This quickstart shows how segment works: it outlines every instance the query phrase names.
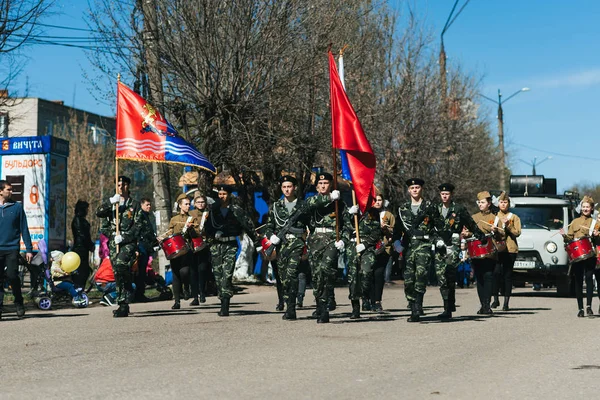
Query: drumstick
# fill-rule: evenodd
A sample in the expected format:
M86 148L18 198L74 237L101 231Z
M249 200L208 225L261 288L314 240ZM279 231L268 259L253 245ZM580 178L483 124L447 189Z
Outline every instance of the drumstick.
M489 223L485 221L480 221L490 226L494 227L495 225ZM504 231L505 229L499 227L495 227L498 229Z

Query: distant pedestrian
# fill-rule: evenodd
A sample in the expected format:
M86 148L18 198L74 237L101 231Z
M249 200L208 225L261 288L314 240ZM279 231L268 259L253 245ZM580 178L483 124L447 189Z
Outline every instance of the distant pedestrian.
M82 200L78 200L75 206L74 215L71 226L73 237L73 251L79 255L81 262L76 274L71 277L72 281L76 288L85 289L86 283L91 271L89 263L89 252L94 252L95 248L95 245L91 238L90 225L86 218L89 208L89 202Z

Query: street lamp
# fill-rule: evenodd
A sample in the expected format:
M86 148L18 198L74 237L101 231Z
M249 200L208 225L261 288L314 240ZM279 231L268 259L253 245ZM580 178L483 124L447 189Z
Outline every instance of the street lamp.
M527 87L524 87L506 98L503 102L502 95L500 89L498 91L498 100L493 99L484 95L480 94L479 95L484 98L498 105L498 112L497 116L498 120L498 136L500 152L501 162L501 166L500 189L505 191L505 158L504 143L503 120L503 112L502 105L520 93L525 92L531 89Z
M536 174L536 167L544 162L549 160L552 159L552 156L548 156L538 163L537 161L537 157L534 157L533 162L531 163L522 159L520 159L520 161L528 165L532 166L532 170L534 177Z
M440 71L440 75L442 90L442 100L446 101L447 91L446 66L446 55L444 45L444 35L450 27L471 0L467 0L457 13L454 16L454 12L460 0L456 0L452 9L448 17L440 36L441 40L441 44L439 58Z

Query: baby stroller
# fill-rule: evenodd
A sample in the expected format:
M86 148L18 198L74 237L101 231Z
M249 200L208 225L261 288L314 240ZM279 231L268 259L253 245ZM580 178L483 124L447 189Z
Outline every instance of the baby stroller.
M37 281L31 285L36 288L32 293L32 297L37 307L41 310L50 310L54 304L64 303L68 304L70 303L77 308L86 308L89 304L89 300L87 294L80 288L75 288L73 294L68 290L57 287L52 278L51 271L46 258L46 247L44 242L40 241L38 244L39 251L36 257L40 256L40 260L32 260L32 262L41 262L38 268Z

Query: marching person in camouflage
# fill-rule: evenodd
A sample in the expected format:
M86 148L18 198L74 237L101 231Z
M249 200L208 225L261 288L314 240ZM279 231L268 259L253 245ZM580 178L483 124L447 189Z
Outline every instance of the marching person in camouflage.
M123 176L118 177L118 193L102 203L98 208L96 213L97 217L102 218L101 232L109 238L110 261L113 267L117 289L117 301L119 305L118 309L112 312L114 317L127 317L129 313L129 302L133 292L131 268L135 261L138 242L143 226L140 204L130 197L129 187L131 182L130 178ZM116 230L116 217L117 207L119 215L119 231Z
M434 219L438 239L436 243L435 258L435 266L437 278L444 305L444 311L438 316L442 319L448 319L452 317L452 312L456 311L455 304L455 296L456 274L458 265L460 261L459 257L460 247L460 235L464 226L476 235L480 240L485 235L479 229L464 206L455 203L451 197L455 188L451 183L445 183L438 186L440 193L440 202L435 205L436 214Z
M269 211L265 231L266 236L273 245L277 246L277 257L286 305L286 311L281 318L285 320L296 320L296 301L298 290L298 270L305 244L305 236L307 232L307 220L306 216L297 219L283 236L278 236L281 229L288 225L291 217L297 213L302 213L304 202L296 197L297 178L285 174L280 180L281 190L284 197L273 204Z
M233 295L233 288L232 281L238 247L236 238L245 232L253 242L256 242L256 236L252 220L242 208L232 202L231 188L222 185L218 190L218 200L210 207L208 219L204 225L207 237L212 238L210 248L214 274L221 306L218 316L229 316L230 299Z
M346 222L341 217L339 231L344 237L337 241L336 234L336 211L334 202L340 198L340 193L336 190L331 191L332 175L328 173L322 173L317 176L317 194L306 200L307 210L311 217L310 225L311 233L308 240L309 257L312 270L314 294L318 309L312 315L317 318L317 323L329 323L329 303L333 291L339 253L343 251L348 241L347 231L342 228ZM348 219L349 214L345 210L344 202L339 202L338 212Z
M379 209L371 208L360 217L358 225L359 235L359 244L356 244L356 235L355 224L353 220L345 226L352 243L347 249L349 296L352 306L352 310L351 319L355 319L360 318L360 298L370 296L371 289L373 278L373 269L376 258L376 246L383 238L383 232L380 221L379 214ZM348 213L353 216L359 213L359 209L358 205L354 205L348 209Z
M435 209L429 201L423 199L422 194L424 180L417 178L411 178L406 181L410 197L410 201L403 203L400 207L398 213L398 219L395 224L393 237L395 250L399 253L403 251L406 262L406 266L404 276L405 294L411 310L411 317L408 318L408 322L418 322L424 313L422 308L424 294L426 290L428 268L432 261L432 246L434 241Z
M138 269L134 279L136 284L134 300L136 302L146 302L150 300L145 296L146 274L146 268L150 257L158 248L159 244L156 235L154 226L151 220L152 215L151 211L152 206L150 198L143 198L140 200L141 212L141 226L139 235L138 246L139 255L138 258Z

